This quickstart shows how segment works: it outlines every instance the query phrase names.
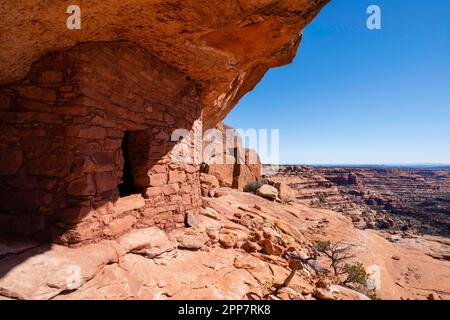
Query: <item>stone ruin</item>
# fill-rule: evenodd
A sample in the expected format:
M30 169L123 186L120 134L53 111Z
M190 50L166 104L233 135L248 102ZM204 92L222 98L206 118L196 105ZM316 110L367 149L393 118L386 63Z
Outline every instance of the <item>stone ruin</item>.
M252 0L241 6L233 1L212 1L206 6L191 0L174 3L167 1L125 1L93 5L81 1L83 22L81 30L68 30L65 26L65 9L56 0L34 4L28 12L29 0L18 0L1 7L0 15L6 27L0 36L0 235L29 237L66 245L77 245L117 237L131 229L155 226L168 230L183 227L187 212L195 213L201 205L200 164L172 161L179 144L185 144L190 151L198 148L196 135L217 125L246 92L254 87L269 68L290 63L301 41L301 31L328 1L324 0L282 0L268 3ZM189 135L177 141L172 136L175 129L184 129ZM234 177L241 175L240 168L233 167ZM148 13L145 17L136 12Z
M193 82L133 44L125 42L82 44L68 50L47 55L33 66L25 79L1 88L2 108L7 111L2 118L0 206L0 228L2 232L25 236L35 236L61 243L72 243L119 235L133 226L142 227L156 225L167 230L184 226L184 213L196 209L200 203L198 165L172 163L170 154L176 142L170 141L173 130L184 127L192 134L201 110L198 92Z

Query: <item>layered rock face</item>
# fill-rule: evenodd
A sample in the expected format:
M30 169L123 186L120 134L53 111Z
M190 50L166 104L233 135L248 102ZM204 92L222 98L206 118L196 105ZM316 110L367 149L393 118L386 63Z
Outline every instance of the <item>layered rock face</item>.
M354 205L349 198L340 194L338 187L332 182L314 170L314 168L305 166L280 166L276 175L272 175L268 178L276 182L284 182L297 191L296 198L311 207L318 207L330 209L339 212L344 212L353 209Z
M394 169L325 167L281 166L278 174L270 177L274 181L287 183L297 191L297 199L311 207L331 209L349 216L357 227L379 229L384 229L396 232L416 233L416 232L447 237L449 233L449 222L448 213L450 209L450 171L446 169Z
M287 184L296 191L296 198L303 203L310 207L328 209L341 213L350 218L355 226L359 228L376 228L387 221L386 213L382 212L378 212L362 201L354 201L354 190L358 188L365 188L362 179L355 174L346 170L339 171L339 174L333 175L325 175L321 172L326 169L316 167L298 166L280 166L279 170L276 175L270 176L270 179L276 182L283 182ZM353 191L346 192L342 192L343 187Z
M447 236L450 234L450 221L448 215L450 208L450 171L438 169L387 169L365 168L318 168L317 171L324 175L328 180L337 182L339 188L342 194L349 196L353 202L368 206L376 210L378 214L389 213L391 218L380 226L384 228L409 229L414 228L423 233ZM347 175L356 177L360 183L352 184L339 182Z
M205 173L214 176L217 180L220 187L231 187L243 191L247 184L258 181L261 178L262 166L259 156L255 150L251 149L245 148L242 139L237 130L227 125L221 123L217 125L212 133L216 133L220 139L206 139L205 152L207 155L204 160L205 164L202 170Z
M252 89L269 68L288 63L292 60L301 40L301 31L328 1L324 0L236 1L126 1L102 3L80 1L81 30L70 30L66 27L67 3L55 0L42 3L26 0L2 3L0 15L4 25L0 37L0 102L2 139L0 145L0 233L33 237L65 244L77 244L118 237L132 228L141 228L155 225L168 230L183 226L187 212L195 213L200 204L200 161L186 162L178 160L199 149L198 136L207 128L214 127L230 110L245 93Z

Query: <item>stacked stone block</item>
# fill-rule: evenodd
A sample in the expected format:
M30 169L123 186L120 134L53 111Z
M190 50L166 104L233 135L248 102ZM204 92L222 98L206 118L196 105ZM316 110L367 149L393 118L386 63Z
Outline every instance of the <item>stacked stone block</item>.
M79 244L117 236L134 227L158 226L169 229L183 226L186 211L196 210L200 204L199 171L198 165L173 163L170 154L178 142L170 140L173 129L184 128L194 137L193 123L200 118L201 106L195 83L149 54L138 46L129 42L83 43L69 50L49 54L33 65L28 75L21 81L0 88L0 133L0 235L14 235L32 237L67 244ZM124 161L121 146L126 131L130 132L129 155L137 193L128 200L120 198L118 187L122 180Z

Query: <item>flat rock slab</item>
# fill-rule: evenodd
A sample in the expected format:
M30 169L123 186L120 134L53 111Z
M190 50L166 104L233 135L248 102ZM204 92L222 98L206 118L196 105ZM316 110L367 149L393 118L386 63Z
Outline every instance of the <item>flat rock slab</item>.
M208 252L183 250L179 252L178 257L167 266L163 266L156 264L151 260L135 254L127 254L120 259L119 263L106 266L97 276L77 291L56 297L56 299L188 299L245 299L248 292L258 291L260 286L255 278L246 270L233 267L234 251L217 247ZM267 270L268 276L271 270Z
M68 248L63 246L51 245L40 246L20 254L8 257L0 261L0 295L12 298L21 299L49 299L66 290L74 289L92 278L109 262L117 261L117 253L112 243L102 243L89 245L76 249Z
M106 241L96 244L87 245L79 248L72 248L56 245L42 245L18 254L8 256L0 261L0 296L17 299L50 299L64 291L77 289L101 272L106 265L113 262L118 262L119 258L130 252L135 252L148 257L157 259L155 261L165 265L176 256L176 243L171 242L165 233L157 228L147 228L145 229L135 230L115 241ZM15 253L30 247L32 243L17 245L10 241L2 244L3 252Z
M17 254L38 246L41 245L37 242L32 240L24 239L10 239L0 238L0 258L10 255L15 254Z

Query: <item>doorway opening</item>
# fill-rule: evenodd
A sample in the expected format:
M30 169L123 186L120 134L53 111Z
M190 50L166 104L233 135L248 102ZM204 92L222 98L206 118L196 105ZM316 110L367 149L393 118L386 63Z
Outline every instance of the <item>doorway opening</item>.
M121 147L123 158L124 160L122 172L122 183L118 185L120 197L124 197L132 194L139 193L135 186L133 177L132 172L132 165L130 159L129 149L130 139L130 131L125 131Z

